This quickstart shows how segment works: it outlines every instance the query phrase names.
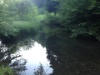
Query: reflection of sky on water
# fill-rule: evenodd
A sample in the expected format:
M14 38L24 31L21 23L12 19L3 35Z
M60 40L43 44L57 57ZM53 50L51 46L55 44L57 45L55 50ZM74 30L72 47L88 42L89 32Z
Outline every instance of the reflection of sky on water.
M48 74L52 73L53 69L52 71L52 68L48 67L50 66L49 61L47 58L46 50L45 46L44 49L39 43L35 42L33 47L29 48L28 50L24 50L24 48L20 48L20 51L18 53L23 56L20 58L23 58L27 60L26 67L27 67L26 74L27 75L33 75L34 71L34 69L37 69L40 65L40 63L43 65L44 69L47 73Z

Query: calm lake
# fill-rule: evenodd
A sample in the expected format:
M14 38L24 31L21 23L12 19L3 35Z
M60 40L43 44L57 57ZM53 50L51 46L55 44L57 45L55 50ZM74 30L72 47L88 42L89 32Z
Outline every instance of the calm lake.
M41 42L41 44L35 41L31 40L31 42L27 42L29 41L20 44L20 43L15 44L11 45L8 47L5 46L7 45L3 45L1 41L0 44L1 42L0 46L1 50L0 55L0 63L4 65L9 65L16 73L16 75L100 75L100 42L93 40L95 41L87 40L89 39L82 40L69 38L59 37L51 36L53 37L48 38L48 39L45 44L45 46L42 45L43 42Z

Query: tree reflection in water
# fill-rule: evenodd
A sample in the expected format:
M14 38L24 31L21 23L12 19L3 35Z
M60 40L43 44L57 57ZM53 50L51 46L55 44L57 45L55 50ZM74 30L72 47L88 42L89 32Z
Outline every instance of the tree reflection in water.
M0 66L2 66L3 65L5 68L7 66L11 67L12 69L13 70L15 75L20 75L22 71L25 71L26 70L25 64L26 64L26 60L25 59L19 59L17 60L16 58L20 57L21 55L19 55L17 54L17 55L12 55L12 52L13 52L12 50L13 50L13 47L12 48L9 48L4 45L4 44L0 43ZM14 59L16 59L15 61ZM0 41L1 42L1 41ZM13 60L14 60L14 61ZM13 62L12 62L13 61Z
M48 59L50 59L50 62L51 66L54 70L52 75L100 75L100 42L94 41L88 42L83 41L72 39L65 37L67 38L57 38L53 36L49 38L47 42L47 49L48 55Z
M46 70L45 72L43 65L41 63L40 66L36 69L34 69L34 74L32 75L49 75L51 74L46 74Z
M25 73L23 71L27 70L25 65L27 61L24 59L16 59L15 61L10 64L10 68L11 66L14 71L16 75L24 75L21 73Z

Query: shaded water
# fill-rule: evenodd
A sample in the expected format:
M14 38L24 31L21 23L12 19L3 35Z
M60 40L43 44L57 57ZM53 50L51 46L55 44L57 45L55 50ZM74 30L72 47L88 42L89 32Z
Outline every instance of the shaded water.
M52 62L50 62L52 67L54 70L52 75L100 75L100 42L96 41L88 40L90 39L82 40L69 38L63 37L57 37L53 36L49 38L47 42L47 47L48 55L48 59Z

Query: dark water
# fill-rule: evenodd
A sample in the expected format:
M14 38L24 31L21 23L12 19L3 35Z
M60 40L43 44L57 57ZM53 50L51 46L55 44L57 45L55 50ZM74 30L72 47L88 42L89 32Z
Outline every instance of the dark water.
M96 41L96 40L82 39L83 40L68 38L64 37L60 37L52 36L53 37L49 37L46 42L45 47L44 47L40 44L38 42L34 41L31 40L31 46L29 45L28 47L20 44L11 45L10 47L7 47L1 44L0 45L1 50L0 59L0 64L8 65L16 71L17 75L96 75L100 75L100 42ZM39 70L41 70L41 74L33 74L35 73ZM41 68L42 66L42 69L38 69ZM45 73L42 73L43 72Z
M52 67L54 70L54 71L52 75L100 75L100 42L99 42L95 40L94 41L89 39L83 39L81 40L69 38L61 37L58 38L50 37L48 40L47 44L48 58L51 62L50 62Z

